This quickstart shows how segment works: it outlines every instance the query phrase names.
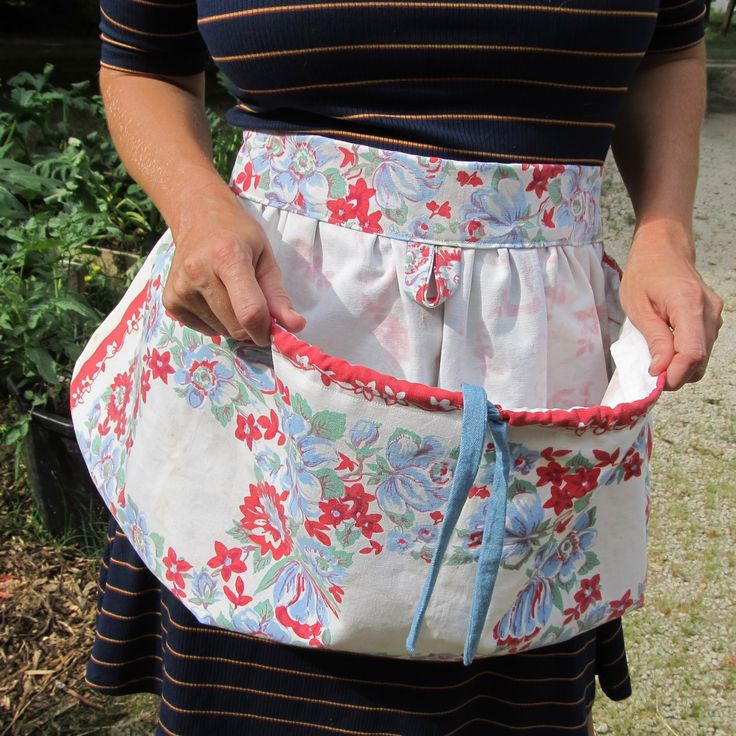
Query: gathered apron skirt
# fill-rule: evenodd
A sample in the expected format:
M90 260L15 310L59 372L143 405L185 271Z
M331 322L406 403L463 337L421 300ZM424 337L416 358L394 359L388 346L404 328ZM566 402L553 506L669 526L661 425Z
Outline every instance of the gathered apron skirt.
M250 661L322 655L326 670L358 661L365 671L441 673L459 693L474 668L492 672L491 654L517 668L521 651L540 648L553 659L560 641L593 654L602 624L620 644L618 617L643 603L648 499L649 411L663 384L649 375L645 340L625 321L617 297L619 271L602 251L599 167L460 162L381 150L314 136L247 133L233 173L231 187L267 234L295 307L308 321L299 337L274 323L270 348L203 336L167 316L160 299L174 248L169 233L160 240L119 305L100 327L78 361L72 385L72 415L89 470L115 521L110 544L119 546L120 573L148 575L148 589L171 617L171 604L191 620L182 628L232 636ZM469 723L544 723L526 710L518 721L468 714L456 705L442 710L445 725L380 726L387 733L471 733ZM587 660L588 677L562 677L579 709L556 723L567 732L583 733L595 667ZM300 650L273 643L399 658L466 661L413 662ZM125 692L124 683L91 677L103 690ZM96 646L125 642L107 632ZM523 697L489 699L509 702L517 712ZM129 609L112 620L138 621ZM110 672L92 659L91 673ZM366 727L337 733L379 733Z

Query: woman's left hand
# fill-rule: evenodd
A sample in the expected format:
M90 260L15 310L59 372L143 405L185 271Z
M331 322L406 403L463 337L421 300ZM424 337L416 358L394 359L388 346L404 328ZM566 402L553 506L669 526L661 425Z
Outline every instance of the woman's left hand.
M647 340L652 359L649 371L654 376L666 371L665 389L677 390L686 383L699 381L704 375L711 351L722 323L723 301L703 280L695 267L692 239L678 229L650 224L638 229L635 234L621 286L621 300L626 314Z

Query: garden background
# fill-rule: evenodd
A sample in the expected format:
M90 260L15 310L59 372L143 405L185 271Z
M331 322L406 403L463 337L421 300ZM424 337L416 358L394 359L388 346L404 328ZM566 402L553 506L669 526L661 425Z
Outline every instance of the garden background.
M164 226L142 191L126 177L107 136L97 90L97 0L0 0L0 693L0 734L133 735L152 733L156 720L156 699L148 695L106 700L85 688L83 666L93 638L97 564L104 533L104 523L50 535L29 486L22 436L27 430L27 416L4 390L7 375L14 378L22 405L44 407L51 401L63 407L69 366L84 338L119 296L137 261ZM736 29L724 38L719 32L725 0L714 1L708 32L709 106L702 139L702 165L695 219L700 271L725 300L724 326L706 379L662 400L655 411L656 433L648 605L624 619L635 696L617 705L600 696L595 703L597 733L621 735L730 736L735 733L733 704L736 693L736 639L732 611L736 596L736 329L733 316L736 303L736 193L733 182L736 159ZM606 173L604 207L607 249L623 264L634 217L612 161ZM221 121L229 100L212 69L207 82L218 169L225 175L236 150L238 134Z

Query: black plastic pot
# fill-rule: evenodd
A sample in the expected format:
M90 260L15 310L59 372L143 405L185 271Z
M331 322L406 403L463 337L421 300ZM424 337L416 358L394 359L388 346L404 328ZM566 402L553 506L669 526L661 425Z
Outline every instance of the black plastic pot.
M77 443L71 419L40 409L34 409L30 412L31 418L29 431L24 441L29 483L45 527L53 535L59 537L86 537L96 522L102 521L106 516L104 505L92 481ZM8 389L22 411L29 408L18 388L8 378Z

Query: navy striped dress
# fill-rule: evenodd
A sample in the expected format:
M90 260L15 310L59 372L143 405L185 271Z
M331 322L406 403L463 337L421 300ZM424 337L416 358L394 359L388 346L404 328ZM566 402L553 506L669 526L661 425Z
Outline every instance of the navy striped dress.
M628 697L631 691L620 619L565 642L521 654L475 660L473 664L416 662L293 647L203 625L147 570L122 532L112 522L101 567L96 638L87 671L87 683L102 694L119 695L141 692L161 694L161 706L156 734L191 736L210 733L224 736L256 733L262 736L457 736L520 734L585 736L587 716L594 700L596 674L605 694L616 701Z

